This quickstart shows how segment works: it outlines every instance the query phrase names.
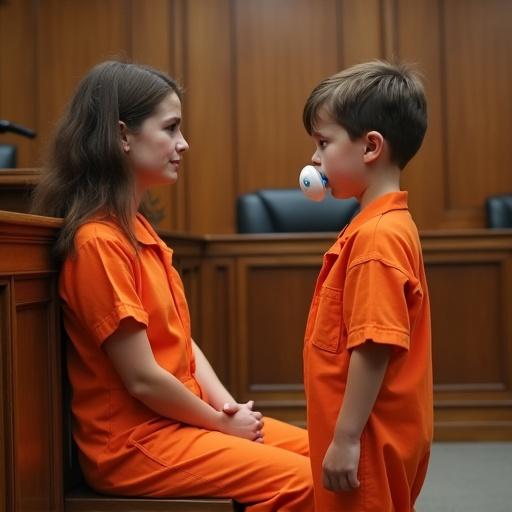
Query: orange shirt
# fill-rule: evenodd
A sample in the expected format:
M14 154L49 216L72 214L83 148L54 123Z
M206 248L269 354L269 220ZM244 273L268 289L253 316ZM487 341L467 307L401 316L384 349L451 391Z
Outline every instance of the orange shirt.
M159 238L142 215L137 215L134 224L135 236L141 247L138 254L114 222L107 220L94 220L80 227L75 238L76 254L67 258L60 274L60 294L63 301L64 323L71 342L68 351L68 371L73 390L72 409L75 417L74 436L80 449L82 468L89 482L99 488L108 481L110 469L137 451L129 441L135 429L142 429L148 435L163 428L180 428L173 420L158 415L128 393L102 348L102 344L117 328L122 319L131 317L145 327L152 350L158 364L178 378L196 395L203 396L200 387L194 376L195 362L192 350L189 314L182 283L172 264L172 252Z
M373 512L410 512L424 480L432 436L433 412L430 313L427 286L418 232L407 208L407 192L385 194L367 205L340 234L336 242L326 253L316 286L306 329L304 352L305 378L311 458L315 488L316 509L320 512L342 511ZM351 350L369 340L392 346L390 361L379 394L361 438L361 453L358 473L360 488L347 493L335 493L325 490L322 484L322 462L334 433L335 425L344 395Z

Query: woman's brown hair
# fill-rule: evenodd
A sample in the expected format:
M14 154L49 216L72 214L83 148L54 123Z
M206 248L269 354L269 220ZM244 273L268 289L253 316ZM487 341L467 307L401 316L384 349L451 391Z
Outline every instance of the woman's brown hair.
M145 66L115 61L108 61L95 66L81 81L58 127L49 152L48 162L33 197L33 212L37 214L64 218L64 224L55 247L55 256L61 261L72 252L75 233L80 226L97 213L113 218L135 247L136 243L132 228L135 188L133 174L121 143L119 121L124 122L129 130L136 132L166 96L174 91L181 100L181 90L176 82L158 70Z

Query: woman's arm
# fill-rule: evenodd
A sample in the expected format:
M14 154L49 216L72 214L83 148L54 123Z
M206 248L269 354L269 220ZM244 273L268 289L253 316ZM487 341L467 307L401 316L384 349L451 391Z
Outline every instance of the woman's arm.
M130 394L160 415L185 423L210 430L215 430L252 440L258 439L262 424L248 409L242 408L231 416L218 411L188 390L176 377L158 365L153 355L145 329L133 319L125 319L121 323L117 331L104 342L103 347L117 372Z
M218 411L222 410L225 404L232 403L236 403L236 401L223 385L205 356L193 339L192 344L194 354L196 361L196 369L195 376L208 397L208 402Z

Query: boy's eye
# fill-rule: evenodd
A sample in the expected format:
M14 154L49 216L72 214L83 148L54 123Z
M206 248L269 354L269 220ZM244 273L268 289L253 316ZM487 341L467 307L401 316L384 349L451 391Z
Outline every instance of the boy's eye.
M318 145L321 149L325 148L327 144L327 141L325 140L319 140Z

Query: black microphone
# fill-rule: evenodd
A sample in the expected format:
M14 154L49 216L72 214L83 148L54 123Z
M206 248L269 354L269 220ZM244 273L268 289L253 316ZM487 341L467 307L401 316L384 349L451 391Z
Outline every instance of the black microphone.
M0 133L11 132L30 138L34 138L36 136L36 132L30 129L15 123L9 121L0 119Z

